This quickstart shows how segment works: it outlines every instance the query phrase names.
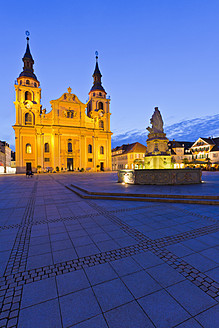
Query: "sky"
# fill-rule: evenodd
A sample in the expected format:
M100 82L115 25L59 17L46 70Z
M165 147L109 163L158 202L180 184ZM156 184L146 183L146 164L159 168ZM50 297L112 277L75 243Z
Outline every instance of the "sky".
M0 63L0 140L5 140L14 146L14 133L12 126L15 122L15 110L13 102L15 99L14 82L22 70L23 64L22 60L26 47L25 30L30 31L30 49L35 62L34 69L42 89L42 107L50 111L50 101L58 98L70 87L82 102L86 102L93 81L92 76L95 65L95 51L99 51L99 65L102 75L103 86L111 99L111 130L115 134L135 129L142 129L148 126L154 107L159 107L166 126L177 122L207 115L216 115L219 111L219 44L218 40L219 30L219 0L139 0L69 1L43 0L23 2L11 0L0 4L0 32L1 40Z

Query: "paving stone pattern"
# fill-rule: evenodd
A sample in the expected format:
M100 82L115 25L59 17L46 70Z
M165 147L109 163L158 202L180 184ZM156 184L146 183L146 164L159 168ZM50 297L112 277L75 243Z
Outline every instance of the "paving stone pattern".
M44 177L37 176L31 181L32 187L20 222L11 224L9 220L0 227L0 231L5 232L15 231L16 235L5 270L0 278L0 327L20 327L24 321L24 312L27 316L32 307L22 308L22 302L25 296L24 291L24 286L31 286L46 281L51 282L52 279L76 272L89 272L90 268L102 268L106 265L112 264L118 275L118 263L125 261L121 266L118 278L123 280L122 275L123 270L131 278L135 266L139 267L133 259L140 256L155 256L153 261L160 261L169 267L181 277L176 283L187 281L210 297L207 301L206 312L208 308L213 309L219 300L219 283L210 277L207 271L203 272L187 261L185 257L178 256L165 247L178 244L181 248L184 243L204 237L213 235L219 231L219 224L215 215L211 216L206 215L184 208L180 211L186 215L202 219L202 226L195 228L190 228L197 223L190 222L189 230L179 233L170 234L160 238L152 238L141 232L133 222L126 222L126 215L133 213L134 217L138 217L138 212L153 209L158 216L162 215L163 206L151 204L141 206L136 202L130 206L121 203L114 207L97 201L83 200L82 204L78 196L74 196L70 191L65 189L69 177L61 175L57 177L50 175ZM31 237L33 227L51 227L56 233L64 227L57 224L74 224L89 225L94 224L88 220L93 218L98 222L105 221L109 234L100 233L90 237L97 240L93 247L99 247L103 238L112 243L108 250L96 252L82 256L78 255L76 246L76 255L69 259L54 263L50 263L30 269L27 264L29 255ZM57 327L63 327L84 326L89 327L91 318L94 322L101 322L100 327L116 327L116 315L113 311L123 311L126 302L136 311L140 311L138 315L148 327L170 327L167 322L157 323L143 301L148 296L139 299L134 296L128 296L133 287L124 296L124 300L114 304L112 311L109 304L104 305L98 291L102 285L97 288L91 284L92 294L87 294L88 300L94 293L97 304L96 309L87 307L88 313L74 318L67 318L62 305L66 296L59 295L57 306L52 300L47 304L61 309L61 313L57 317ZM50 189L51 198L45 197L46 193L44 189L44 199L40 196L41 187L43 189L44 184L55 186L59 185L57 190L64 193L68 197L74 197L74 210L78 208L73 215L67 216L60 214L52 207L55 201L59 202L59 210L65 214L67 210L65 204L62 205L60 200L54 198L53 193ZM205 316L205 312L201 311L195 314L185 308L174 295L174 302L178 302L183 311L188 311L184 318L170 325L174 327L181 323L186 325L188 319L193 320L197 326L204 327L201 322ZM114 240L119 240L120 234L126 236L122 241L129 244L128 246L112 248L113 241L109 240L110 234L117 236ZM49 208L47 215L38 216L39 212L36 210L39 203ZM168 204L167 208L172 212L178 210L177 205ZM83 237L76 233L73 240L78 242L83 241ZM175 292L170 289L160 286L168 295ZM119 281L114 286L123 293L123 288ZM15 184L10 182L11 176L9 180L8 188L13 188ZM45 236L37 236L37 231L34 242ZM62 237L69 238L71 231ZM151 280L154 273L149 270L147 274L152 275ZM128 261L133 261L126 270ZM203 313L200 320L198 322L199 313ZM21 177L15 177L16 181L20 181ZM137 303L131 306L132 299ZM50 233L49 245L52 246ZM61 233L54 235L60 238ZM22 184L26 185L30 182L26 181ZM108 268L107 274L113 269ZM71 295L76 297L76 291ZM109 204L115 204L111 200ZM101 225L95 229L101 229ZM129 327L135 327L136 323ZM216 270L218 265L214 264ZM65 242L61 239L61 244ZM144 327L141 323L139 327ZM142 277L146 274L142 273Z

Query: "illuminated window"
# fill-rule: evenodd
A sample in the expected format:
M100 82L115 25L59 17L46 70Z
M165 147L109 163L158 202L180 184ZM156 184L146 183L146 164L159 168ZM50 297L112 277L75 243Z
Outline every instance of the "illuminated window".
M103 104L104 103L100 102L98 104L98 109L102 109L103 111Z
M25 125L31 125L32 123L32 115L30 113L26 113L25 116Z
M104 154L104 147L102 145L100 148L100 154Z
M72 143L70 142L68 142L68 152L72 152Z
M31 154L32 153L32 149L31 144L27 143L29 144L26 144L26 153Z
M32 96L30 92L28 91L26 91L25 94L25 100L32 100Z
M30 82L29 80L28 80L26 80L26 84L28 84L29 86Z
M88 153L92 153L92 145L89 144L88 147Z
M47 152L49 152L49 143L45 143L44 147L44 151Z
M101 119L99 122L99 128L104 128L104 123Z

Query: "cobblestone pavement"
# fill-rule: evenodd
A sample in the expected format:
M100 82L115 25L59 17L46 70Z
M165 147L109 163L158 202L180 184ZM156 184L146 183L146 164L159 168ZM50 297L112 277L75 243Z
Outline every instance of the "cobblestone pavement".
M31 179L24 176L0 176L0 327L18 327L22 328L37 327L90 327L120 327L168 327L191 328L202 327L211 328L218 327L219 317L219 206L202 205L151 203L105 200L84 200L66 187L72 183L92 191L116 191L133 192L133 186L121 186L116 183L116 174L70 174L36 175ZM195 186L196 195L219 195L219 175L204 175L205 186ZM158 191L179 194L189 194L189 186L178 187ZM148 186L139 186L139 193L148 192ZM152 192L159 190L152 187Z

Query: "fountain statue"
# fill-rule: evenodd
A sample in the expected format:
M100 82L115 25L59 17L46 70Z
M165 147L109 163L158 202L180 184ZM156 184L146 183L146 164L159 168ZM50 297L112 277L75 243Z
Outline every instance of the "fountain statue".
M149 132L147 142L147 148L144 159L144 169L122 169L118 171L118 182L128 184L163 185L191 184L201 183L201 169L174 169L173 164L171 160L171 152L168 147L168 143L169 141L164 132L163 125L163 120L160 112L157 106L155 109L150 121L152 127L148 127L147 129Z
M147 142L147 150L145 154L144 162L145 166L145 169L169 169L174 167L171 161L171 153L168 147L169 140L167 139L163 129L163 120L160 112L157 106L155 109L150 121L152 127L148 127L147 129L149 132Z

